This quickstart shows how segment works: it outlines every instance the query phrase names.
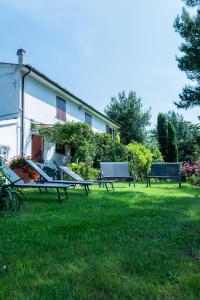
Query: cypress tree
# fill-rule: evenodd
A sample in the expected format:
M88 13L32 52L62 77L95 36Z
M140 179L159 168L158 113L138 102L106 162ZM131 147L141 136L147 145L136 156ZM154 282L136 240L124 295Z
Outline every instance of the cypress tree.
M176 137L176 133L175 128L172 122L169 121L168 124L168 145L167 149L168 149L167 161L170 162L177 162L178 160L178 150Z
M160 113L158 114L157 123L157 135L158 141L160 148L160 150L163 156L165 162L166 160L167 162L168 150L167 152L168 146L168 124L166 116L162 113Z

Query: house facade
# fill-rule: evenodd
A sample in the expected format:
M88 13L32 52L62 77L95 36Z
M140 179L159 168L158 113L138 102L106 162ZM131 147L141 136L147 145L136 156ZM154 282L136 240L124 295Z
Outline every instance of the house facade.
M8 159L16 155L27 155L34 156L38 162L44 162L50 166L54 159L59 163L66 163L70 158L70 150L67 146L50 144L37 134L37 131L33 130L35 124L38 126L50 126L58 122L64 123L65 122L78 121L87 122L92 128L94 132L106 132L114 136L119 127L116 123L90 105L83 101L36 69L31 66L24 63L25 50L21 49L17 51L18 57L18 64L4 63L0 63L0 155Z

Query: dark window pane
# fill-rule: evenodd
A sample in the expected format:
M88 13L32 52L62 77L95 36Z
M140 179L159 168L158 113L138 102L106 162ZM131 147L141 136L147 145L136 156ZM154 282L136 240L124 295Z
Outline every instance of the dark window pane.
M85 114L85 122L89 124L91 127L92 125L92 116L90 114L86 113Z
M62 154L65 155L65 145L61 144L56 144L56 153Z
M109 127L110 126L106 125L106 133L109 134Z
M65 100L62 99L58 97L56 99L56 112L57 112L56 116L59 120L66 121L66 104Z

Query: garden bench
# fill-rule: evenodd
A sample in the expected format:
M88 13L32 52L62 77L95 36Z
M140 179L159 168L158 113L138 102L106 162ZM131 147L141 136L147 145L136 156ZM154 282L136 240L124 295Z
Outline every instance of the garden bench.
M130 175L129 169L128 166L128 162L100 162L101 176L102 179L127 179L129 183L129 187L130 185L130 183L133 182L135 188L135 184L136 178L134 174Z
M179 187L181 187L181 180L180 167L180 163L152 163L151 167L151 171L148 173L147 174L147 187L150 187L151 184L150 180L151 178L162 179L177 179L179 182Z

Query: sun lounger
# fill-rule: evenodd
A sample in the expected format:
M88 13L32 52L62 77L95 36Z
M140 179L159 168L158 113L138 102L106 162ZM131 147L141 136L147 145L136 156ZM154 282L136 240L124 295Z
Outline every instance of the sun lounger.
M1 167L3 171L5 176L10 183L10 185L16 188L22 189L27 188L37 188L41 191L42 188L48 189L49 188L55 189L57 190L58 200L61 201L60 190L61 189L63 189L65 193L65 197L67 198L67 189L72 186L73 186L73 184L69 184L43 183L34 183L36 182L25 183L12 169L8 167L5 163L1 162Z
M40 176L44 182L59 184L71 184L75 186L78 185L80 185L84 187L87 195L89 195L90 191L89 186L93 184L93 181L86 181L81 179L72 181L73 180L54 180L49 176L48 176L46 172L45 172L34 162L32 160L26 159L27 164L33 168Z
M81 180L85 182L92 182L94 185L95 183L101 185L99 186L104 185L105 185L107 191L109 191L108 186L108 184L111 184L113 191L114 189L114 185L112 184L116 181L114 180L101 179L97 180L86 180L84 179L74 172L69 168L66 166L58 166L59 169L64 173L68 175L72 178L77 182Z

